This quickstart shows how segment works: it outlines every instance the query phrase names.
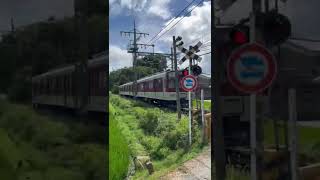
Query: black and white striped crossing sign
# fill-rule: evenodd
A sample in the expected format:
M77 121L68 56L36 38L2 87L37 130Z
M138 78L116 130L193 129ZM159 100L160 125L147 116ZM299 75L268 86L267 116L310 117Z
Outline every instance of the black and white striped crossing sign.
M189 50L188 50L185 48L181 46L178 46L178 48L181 52L187 54L179 61L179 65L181 65L185 60L190 59L188 58L194 59L200 62L202 58L196 54L194 53L197 52L198 52L199 47L203 44L199 41L198 43Z

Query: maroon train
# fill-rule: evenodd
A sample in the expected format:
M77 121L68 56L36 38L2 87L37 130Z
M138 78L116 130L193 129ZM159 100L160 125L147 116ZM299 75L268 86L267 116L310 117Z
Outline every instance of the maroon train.
M83 91L84 87L83 79L83 75L82 66L79 64L72 65L57 69L52 70L43 74L38 75L32 78L32 102L35 107L42 105L62 107L74 109L78 109L83 107L82 100L83 96L83 92L85 92L87 97L87 103L83 106L86 111L102 112L106 112L107 103L106 78L108 55L104 53L105 54L100 55L88 60L88 68L86 72L88 76L88 91Z

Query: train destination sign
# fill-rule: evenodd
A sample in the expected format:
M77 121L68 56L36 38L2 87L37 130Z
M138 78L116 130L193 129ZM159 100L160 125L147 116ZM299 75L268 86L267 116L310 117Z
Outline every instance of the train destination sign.
M196 78L192 75L188 75L184 77L183 77L180 82L180 87L184 90L190 92L188 91L192 91L197 87L198 83Z
M262 46L258 44L254 43L248 43L235 50L231 55L228 60L227 65L227 75L230 82L235 88L242 92L249 93L257 93L262 91L271 85L276 76L277 71L277 67L275 59L271 52Z

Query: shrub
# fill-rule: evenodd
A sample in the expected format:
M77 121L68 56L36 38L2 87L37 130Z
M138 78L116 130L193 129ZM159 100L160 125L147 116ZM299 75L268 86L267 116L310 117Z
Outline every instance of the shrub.
M158 113L153 111L147 111L144 117L141 118L139 122L140 127L143 129L146 134L154 134L159 122L158 117Z
M138 118L136 119L141 119L145 117L146 115L147 110L146 112L146 110L140 107L133 107L132 109L132 113Z
M164 136L164 135L166 132L174 130L176 126L176 119L172 116L168 115L164 115L164 112L159 118L159 123L157 128L155 132L156 135L159 136Z
M166 157L170 154L170 149L166 147L163 147L159 149L160 150L155 153L156 157L156 158L161 159L165 158Z
M185 148L188 144L188 119L184 118L182 118L177 124L172 131L167 131L164 137L164 144L168 147L173 150L175 150L179 148Z

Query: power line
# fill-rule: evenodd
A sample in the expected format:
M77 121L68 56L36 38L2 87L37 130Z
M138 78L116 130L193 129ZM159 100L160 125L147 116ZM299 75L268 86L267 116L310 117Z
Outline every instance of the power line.
M211 51L203 54L197 55L199 56L203 56L211 53Z
M192 2L188 4L185 8L176 15L164 28L159 31L156 35L152 37L148 43L152 42L152 40L158 36L164 29L165 31L165 28L169 26L172 22L184 12L192 3L196 1L197 0L193 0Z
M320 42L320 40L312 39L304 38L292 37L288 39L295 40L300 40L305 41L316 42Z
M162 37L162 36L168 32L177 24L190 13L204 1L205 0L202 0L188 12L184 14L182 18L179 20L172 26L160 36L156 39L153 41L156 41Z
M206 38L203 37L210 36L211 36L211 33L204 33L208 35L205 36L202 36L202 35L197 38L190 43L191 44L196 43L194 42L199 41ZM204 44L208 42L209 41L211 41L211 37L210 39L202 43Z

